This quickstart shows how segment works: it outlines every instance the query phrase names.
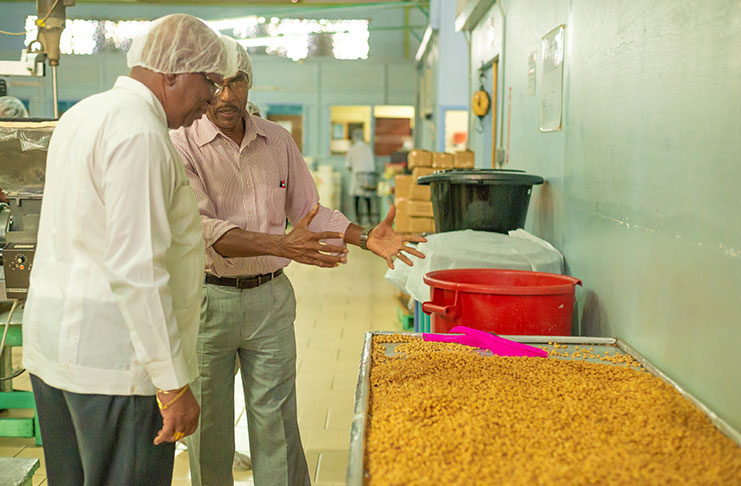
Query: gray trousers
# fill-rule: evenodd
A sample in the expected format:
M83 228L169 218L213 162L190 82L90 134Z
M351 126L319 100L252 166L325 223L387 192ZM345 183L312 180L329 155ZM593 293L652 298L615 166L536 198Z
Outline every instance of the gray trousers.
M293 288L284 274L256 288L241 290L235 288L208 284L204 285L200 330L197 345L199 377L191 386L201 408L199 427L195 434L187 438L192 486L224 486L233 484L232 466L234 454L234 370L237 357L241 368L255 486L310 486L308 469L298 429L296 402L296 351L294 324L296 303Z
M162 425L162 419L154 396L118 396L72 393L49 386L37 376L31 375L31 379L44 447L47 481L50 486L101 486L105 485L136 486L171 486L175 447L173 443L154 445L153 441Z

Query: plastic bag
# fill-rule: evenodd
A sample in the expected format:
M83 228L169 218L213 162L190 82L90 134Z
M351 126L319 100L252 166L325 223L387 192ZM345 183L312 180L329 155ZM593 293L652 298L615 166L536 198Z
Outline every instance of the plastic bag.
M409 256L414 265L410 267L401 262L396 263L394 270L388 270L384 276L387 280L419 302L424 302L430 300L430 290L423 280L424 275L431 271L464 268L494 268L535 271L559 274L563 274L564 270L563 255L550 244L519 228L508 235L491 232L467 230L434 234L427 237L428 242L417 245L417 249L426 255L425 260Z

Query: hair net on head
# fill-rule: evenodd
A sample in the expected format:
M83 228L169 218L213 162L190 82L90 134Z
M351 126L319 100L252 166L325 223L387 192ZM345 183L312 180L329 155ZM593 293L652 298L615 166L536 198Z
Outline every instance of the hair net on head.
M170 74L206 72L229 76L226 53L220 36L199 19L193 16L184 14L172 14L154 21L147 32L135 38L127 54L127 63L129 68L140 66L159 73Z
M364 140L364 130L361 128L357 128L353 130L352 135L352 140L355 141L360 141Z
M22 102L18 98L11 96L2 96L0 99L0 118L28 118L29 114Z
M261 112L259 107L254 103L250 101L248 101L246 107L247 112L251 115L259 117L261 117Z
M253 76L251 59L244 47L231 37L221 35L227 52L227 59L231 73L228 77L236 76L238 71L244 72L247 77L248 89L251 89L253 85Z

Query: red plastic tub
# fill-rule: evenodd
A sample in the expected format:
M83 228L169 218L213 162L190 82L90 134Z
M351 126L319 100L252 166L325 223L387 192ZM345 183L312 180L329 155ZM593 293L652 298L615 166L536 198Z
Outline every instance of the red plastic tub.
M432 332L447 332L458 324L499 334L524 335L570 335L575 287L582 284L580 280L573 277L547 273L497 269L456 269L430 272L422 280L431 287L431 301L422 304L423 311L431 315Z

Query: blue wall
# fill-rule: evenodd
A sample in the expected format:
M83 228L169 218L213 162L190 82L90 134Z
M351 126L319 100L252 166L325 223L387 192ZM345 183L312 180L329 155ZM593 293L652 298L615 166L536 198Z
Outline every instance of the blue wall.
M736 46L741 45L741 11L738 0L704 0L636 2L628 0L511 0L491 8L471 34L472 67L499 58L499 145L509 149L509 168L524 169L548 179L546 184L534 189L526 229L550 241L565 254L570 273L585 282L578 294L578 334L622 337L741 431L741 369L736 358L741 337L741 220L740 161L741 144L741 57ZM562 130L550 133L539 132L542 83L541 37L563 23L566 27ZM528 91L528 55L537 51L535 96ZM471 134L477 151L491 144L491 132ZM474 70L470 83L473 88L479 83ZM492 156L482 151L482 160Z
M432 0L430 4L430 25L435 31L426 54L418 65L417 82L426 83L429 76L429 91L422 90L424 99L419 100L419 106L429 106L433 119L418 118L417 123L421 132L416 140L419 147L437 151L444 151L445 146L444 133L445 111L452 109L464 109L468 106L469 92L468 82L469 60L469 45L463 32L456 32L454 28L456 5L453 0Z

